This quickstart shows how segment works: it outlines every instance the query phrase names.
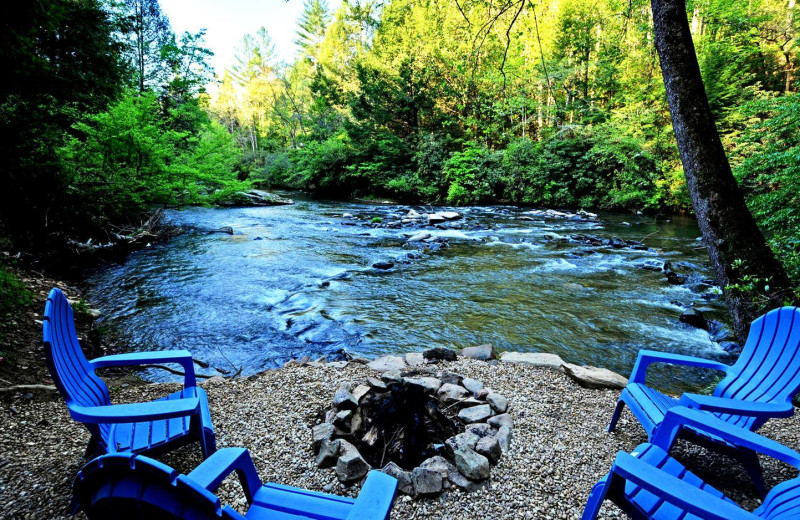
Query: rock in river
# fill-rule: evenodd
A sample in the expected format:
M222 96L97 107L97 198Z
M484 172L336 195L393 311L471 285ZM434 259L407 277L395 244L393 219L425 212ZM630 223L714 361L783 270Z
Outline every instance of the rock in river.
M689 308L680 315L679 320L680 322L685 323L691 326L702 329L707 331L709 328L709 326L701 311L693 308Z

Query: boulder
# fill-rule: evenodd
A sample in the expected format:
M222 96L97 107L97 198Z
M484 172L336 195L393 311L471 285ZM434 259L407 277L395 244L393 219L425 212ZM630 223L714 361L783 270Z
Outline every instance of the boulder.
M234 231L232 227L228 226L224 226L210 232L212 233L216 233L234 235Z
M264 191L255 189L234 193L226 200L219 203L220 205L232 207L235 206L263 206L286 205L294 204L294 202L288 199L284 199Z
M484 456L467 447L461 447L454 451L454 456L455 464L461 474L470 479L478 481L484 480L490 476L490 467L488 459Z
M685 323L693 327L699 328L706 331L709 329L709 325L701 311L693 308L689 308L680 315L679 320L680 322Z
M732 341L725 341L720 343L720 347L728 353L733 355L737 355L741 353L743 347L739 343Z
M484 384L480 381L470 378L464 378L461 383L463 387L467 389L471 393L475 394L479 391L484 388Z
M444 383L439 389L437 393L438 397L446 402L456 401L463 399L469 396L469 391L465 388L459 385L448 383Z
M386 355L371 361L368 365L369 368L378 372L387 372L396 370L399 371L406 370L408 366L402 357L390 355Z
M492 415L491 405L485 404L483 405L475 406L468 408L462 409L458 414L459 419L466 423L475 423L484 421Z
M348 383L342 383L335 393L333 402L336 408L340 410L352 410L358 407L358 401L352 393L352 386Z
M449 371L443 371L436 376L441 380L442 380L443 384L447 384L460 385L463 378L462 376L456 373Z
M489 425L495 428L508 427L509 429L513 428L514 423L512 418L509 413L505 413L492 417L487 421Z
M372 264L372 267L376 269L384 270L388 270L393 268L395 264L393 262L389 261L380 261Z
M402 378L400 370L391 370L386 372L385 372L380 376L383 381L388 385L394 383L398 383L402 382Z
M442 223L446 221L446 219L440 214L437 213L427 214L427 220L429 224L433 224Z
M486 398L487 403L490 405L492 409L498 413L505 413L508 407L508 402L507 398L502 395L498 393L490 393Z
M393 477L398 480L398 490L402 493L410 495L414 495L414 489L411 477L411 472L402 469L395 462L390 462L380 470L382 472Z
M709 340L719 343L729 341L736 341L735 334L723 324L716 321L710 320L708 321L709 327Z
M329 441L328 440L321 442L316 458L317 467L322 468L332 467L338 460L340 448L340 440Z
M677 273L673 271L665 271L666 278L668 283L672 285L681 285L685 284L687 280L687 276L682 274Z
M350 410L340 410L335 416L333 420L333 426L345 432L351 432L351 424L353 412Z
M460 354L464 357L472 359L481 360L486 361L495 357L494 349L492 345L486 344L478 346L472 347L467 347L461 350Z
M423 351L423 355L426 360L432 360L437 361L441 360L448 361L455 361L457 358L456 352L450 349L441 347L437 347Z
M464 447L474 449L481 437L472 432L466 431L449 438L444 443L454 451Z
M371 386L362 384L360 384L353 390L352 394L356 401L360 402L363 397L371 390Z
M332 424L328 423L322 423L317 425L312 428L312 446L316 449L325 441L329 441L332 437L334 433L334 428Z
M503 352L500 357L500 362L529 364L534 366L560 369L564 362L560 357L554 354L544 353L512 352Z
M339 457L336 463L335 473L341 482L349 483L363 478L368 472L370 468L369 464L365 461L356 448L348 442L340 439L340 444Z
M564 364L563 367L566 374L574 380L581 386L586 388L597 389L607 388L614 389L624 389L629 381L624 377L608 369L589 366L580 366L572 364Z
M639 265L642 269L659 272L663 271L664 267L664 262L657 260L653 259L649 259L644 261Z
M450 220L454 220L459 219L461 218L461 214L457 212L453 211L441 211L443 212L438 212L438 216L439 215L445 219Z
M432 235L428 232L420 232L413 235L406 240L410 243L423 241L429 239Z
M501 426L498 430L495 436L497 439L503 452L507 452L510 448L512 437L512 433L511 429L507 426Z
M420 466L413 469L411 473L411 478L414 490L416 494L425 495L440 493L443 489L443 475L438 471L434 469L426 468Z
M444 478L446 479L451 470L456 469L453 464L443 457L438 455L429 458L422 462L419 467L436 471Z
M423 215L419 213L413 209L412 209L406 214L405 218L410 219L419 219L423 218Z
M432 393L437 391L442 385L441 381L439 379L432 377L404 377L403 382L405 385L420 388L427 393Z
M386 383L382 380L378 378L373 377L369 376L371 377L367 377L367 382L372 389L380 391L384 391L388 389Z
M407 353L404 357L405 362L411 367L416 367L423 366L427 363L423 353L417 352L412 352L411 353Z
M467 426L465 432L474 434L481 438L494 435L494 431L492 427L487 423L474 423Z
M495 437L488 436L480 439L476 444L475 451L488 459L490 463L495 464L499 459L502 454L502 449L497 438Z

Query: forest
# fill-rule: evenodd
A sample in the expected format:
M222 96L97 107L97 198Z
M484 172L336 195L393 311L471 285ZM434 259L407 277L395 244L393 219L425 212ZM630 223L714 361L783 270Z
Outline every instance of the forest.
M297 29L297 57L291 64L278 61L267 29L243 35L230 69L212 71L203 33L176 35L156 0L45 0L33 3L11 3L1 8L7 28L0 37L6 79L0 86L0 183L0 233L16 244L47 249L68 238L102 241L109 233L137 226L154 207L217 203L250 186L303 190L323 198L381 197L406 202L462 205L499 203L563 208L608 209L662 215L691 209L653 39L653 18L649 0L507 0L346 0L333 12L323 0L306 0ZM796 285L800 279L800 131L800 104L797 94L795 0L689 0L687 14L709 102L737 180L756 219Z

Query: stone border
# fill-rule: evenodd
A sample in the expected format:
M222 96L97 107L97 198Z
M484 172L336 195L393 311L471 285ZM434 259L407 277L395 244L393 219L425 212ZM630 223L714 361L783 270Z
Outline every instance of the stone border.
M420 373L403 374L395 368L401 365L398 356L390 359L381 359L374 365L386 370L377 378L371 377L356 385L346 382L342 383L334 394L333 406L325 413L325 421L312 427L312 441L318 468L334 467L337 478L345 484L362 480L371 468L354 444L344 438L364 431L365 413L361 404L366 395L396 391L403 387L412 387L428 395L435 395L445 408L458 407L457 419L464 426L464 431L446 439L438 455L428 458L412 470L405 470L391 461L379 470L398 479L400 492L414 497L438 494L452 486L467 491L478 489L490 476L491 468L511 446L513 420L507 412L509 405L506 397L485 387L482 382L447 371L434 372L430 368ZM376 439L378 430L363 433L361 441L367 443ZM414 355L410 355L412 360L419 359ZM452 461L442 455L452 456Z

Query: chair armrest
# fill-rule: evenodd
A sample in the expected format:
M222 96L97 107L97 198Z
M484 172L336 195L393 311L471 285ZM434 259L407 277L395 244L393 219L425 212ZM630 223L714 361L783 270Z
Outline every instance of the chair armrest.
M140 403L85 407L72 404L68 406L72 417L77 421L85 423L127 423L168 419L187 416L198 412L201 401L197 398L181 398L183 399L168 400Z
M612 477L618 476L641 487L647 491L691 514L707 520L755 520L757 516L741 508L735 504L725 501L660 470L653 466L627 453L620 452L617 456L610 472Z
M746 429L732 425L721 420L709 412L694 410L678 406L670 409L667 413L651 439L651 443L666 451L670 449L681 428L688 427L717 436L730 443L771 457L800 469L800 454L793 450L777 442Z
M252 502L253 497L262 485L248 450L243 448L224 448L217 451L186 476L199 485L210 491L214 492L231 472L236 471L238 475L248 502Z
M739 415L769 418L774 417L788 417L792 416L794 412L794 406L790 403L767 403L734 399L704 395L687 393L682 395L679 401L679 405L694 409L734 414Z
M637 359L631 374L630 382L635 383L644 384L646 380L646 371L650 364L657 363L663 363L679 365L718 370L723 372L727 371L730 367L720 362L706 359L683 355L670 353L646 350L640 350L638 354Z
M196 386L196 382L193 362L191 353L186 350L173 350L169 351L161 351L141 352L106 356L94 359L89 362L93 369L159 363L175 363L181 365L184 370L184 386L188 388Z
M378 471L370 471L353 507L347 517L347 520L369 520L388 519L395 495L398 483L394 477Z

